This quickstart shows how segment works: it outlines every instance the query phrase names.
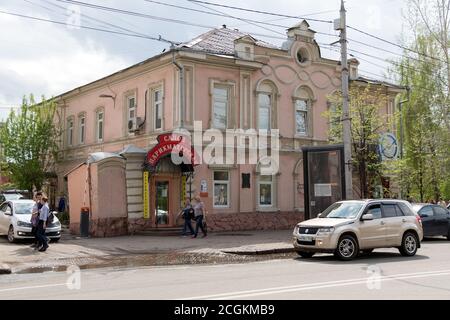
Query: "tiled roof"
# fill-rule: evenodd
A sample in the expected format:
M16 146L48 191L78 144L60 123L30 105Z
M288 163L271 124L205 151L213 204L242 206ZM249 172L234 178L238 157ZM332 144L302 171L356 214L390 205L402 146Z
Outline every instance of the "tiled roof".
M180 47L189 48L194 50L203 51L209 53L224 55L234 55L234 42L235 40L245 36L250 36L256 40L256 45L268 48L272 48L277 49L277 47L273 45L263 41L258 40L248 34L246 34L234 29L229 29L224 27L219 29L214 29L199 36L186 43L181 44Z
M397 89L406 90L406 87L391 83L384 81L372 79L363 76L360 76L354 81L358 81L370 84L380 85L384 85L384 86L393 88Z

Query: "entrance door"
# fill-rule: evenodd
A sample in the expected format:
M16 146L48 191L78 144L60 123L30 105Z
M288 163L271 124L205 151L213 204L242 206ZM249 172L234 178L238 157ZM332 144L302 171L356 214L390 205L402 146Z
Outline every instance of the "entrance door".
M162 226L166 226L170 224L170 212L169 189L169 181L156 181L155 184L156 195L155 200L156 200L155 205L155 221L157 226L161 225Z

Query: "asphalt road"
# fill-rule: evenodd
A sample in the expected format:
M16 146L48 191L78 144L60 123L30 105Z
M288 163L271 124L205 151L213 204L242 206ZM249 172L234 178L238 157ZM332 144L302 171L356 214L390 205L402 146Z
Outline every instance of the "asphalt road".
M329 255L319 255L307 260L299 258L239 264L219 265L199 265L168 267L149 267L113 269L96 269L53 273L4 275L0 276L0 299L39 299L44 295L46 299L193 299L259 299L263 300L292 299L415 299L419 300L434 299L450 299L450 242L443 239L427 240L414 258L401 257L396 249L380 249L368 256L361 257L351 262L342 262Z

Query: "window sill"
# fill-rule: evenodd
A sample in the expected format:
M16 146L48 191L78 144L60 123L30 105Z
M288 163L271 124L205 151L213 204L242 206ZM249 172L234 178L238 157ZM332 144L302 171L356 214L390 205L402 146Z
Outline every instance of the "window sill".
M257 213L279 213L280 211L280 209L275 207L258 207L257 209Z

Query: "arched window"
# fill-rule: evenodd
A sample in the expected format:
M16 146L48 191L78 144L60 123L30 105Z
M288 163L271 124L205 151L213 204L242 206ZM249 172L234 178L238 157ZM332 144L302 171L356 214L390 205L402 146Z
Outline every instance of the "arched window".
M268 80L265 80L257 86L257 93L258 109L257 113L258 117L258 128L267 130L276 129L278 128L277 121L277 108L278 92L277 88L274 83Z
M309 87L304 86L300 86L294 93L293 98L294 106L295 132L297 136L313 137L313 119L312 106L314 99L312 91Z

